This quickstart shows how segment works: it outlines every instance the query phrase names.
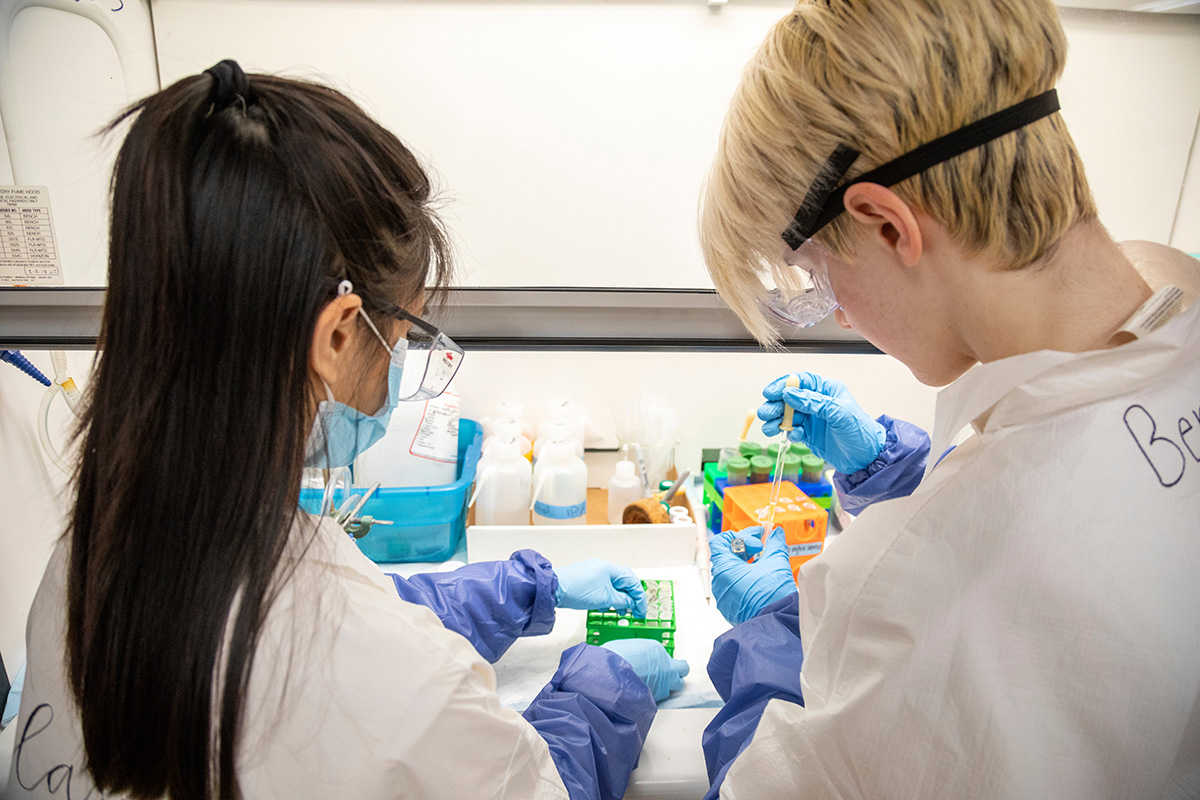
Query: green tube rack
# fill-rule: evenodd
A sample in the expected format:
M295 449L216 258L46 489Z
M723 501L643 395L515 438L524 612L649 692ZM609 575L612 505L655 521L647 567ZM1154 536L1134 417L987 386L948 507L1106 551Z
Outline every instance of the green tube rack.
M643 580L642 584L646 594L647 610L645 619L640 619L627 612L618 612L610 610L590 610L587 615L587 644L601 645L607 642L621 639L640 638L660 641L669 654L674 655L676 627L673 582L668 580Z

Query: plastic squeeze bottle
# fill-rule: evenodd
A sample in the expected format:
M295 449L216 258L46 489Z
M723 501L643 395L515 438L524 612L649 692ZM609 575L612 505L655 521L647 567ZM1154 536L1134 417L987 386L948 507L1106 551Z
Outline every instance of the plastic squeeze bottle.
M532 486L532 466L520 451L519 443L515 437L504 437L493 440L486 456L481 459L475 491L475 522L479 525L529 525L529 509Z
M582 458L576 457L574 443L570 440L556 440L547 444L538 460L533 476L534 491L532 501L533 525L565 525L586 523L587 491L587 468Z
M643 488L634 463L628 459L624 459L616 464L615 473L609 482L608 503L608 523L613 524L621 524L623 511L627 505L641 499L643 495Z
M496 417L492 423L492 435L484 441L482 451L486 455L494 441L504 438L510 438L515 440L521 455L528 460L532 461L532 447L530 441L522 432L521 424L519 420L507 417Z
M551 420L539 428L541 432L533 445L533 460L539 458L543 449L549 442L557 440L569 440L574 443L576 455L582 458L584 453L584 448L581 439L577 438L573 428L562 420Z

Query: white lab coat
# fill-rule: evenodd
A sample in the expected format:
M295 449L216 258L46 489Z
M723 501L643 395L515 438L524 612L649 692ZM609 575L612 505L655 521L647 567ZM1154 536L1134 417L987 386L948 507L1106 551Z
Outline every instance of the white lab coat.
M771 700L749 745L729 770L720 797L735 800L790 798L1124 798L1200 797L1200 301L1200 263L1169 248L1138 242L1125 250L1154 289L1167 280L1192 293L1190 306L1153 334L1114 349L1083 353L1035 352L976 367L939 395L931 464L967 424L974 435L933 468L912 496L870 507L818 558L806 565L800 580L800 630L805 652L800 680L806 706Z
M568 797L544 740L519 714L499 704L493 670L461 635L447 631L429 609L402 601L391 582L331 521L325 521L267 618L252 671L238 761L242 792L246 798L445 798L564 798ZM27 632L28 666L7 799L67 797L63 782L70 781L70 797L86 797L93 786L86 773L78 714L74 709L64 669L66 545L58 545L33 604Z

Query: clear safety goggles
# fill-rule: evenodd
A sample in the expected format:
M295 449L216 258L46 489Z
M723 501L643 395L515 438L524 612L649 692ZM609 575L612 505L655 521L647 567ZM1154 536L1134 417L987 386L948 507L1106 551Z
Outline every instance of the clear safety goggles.
M1056 112L1059 106L1056 90L1051 89L951 132L847 181L842 180L861 153L845 145L838 145L817 174L793 219L781 236L787 247L782 263L773 265L762 276L764 291L759 303L769 314L785 324L806 327L818 322L838 307L829 280L828 264L837 258L811 238L844 211L844 194L851 184L870 183L888 187Z
M798 248L784 253L782 264L773 265L769 271L762 275L764 294L760 302L764 309L777 320L787 325L807 328L820 321L837 308L838 304L830 283L828 265L836 257L816 241L809 239Z
M389 352L390 363L402 369L398 397L398 401L422 401L438 397L444 392L457 372L465 355L463 349L437 327L397 306L389 304L372 303L378 311L399 321L410 323L406 334L394 346L390 346L366 313L360 307L359 314ZM349 281L342 281L338 290L339 296L349 292Z

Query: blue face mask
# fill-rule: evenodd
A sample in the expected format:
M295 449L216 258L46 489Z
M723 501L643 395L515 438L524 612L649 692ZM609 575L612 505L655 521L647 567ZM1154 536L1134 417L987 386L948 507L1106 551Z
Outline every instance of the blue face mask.
M304 466L329 469L350 466L357 457L385 436L392 413L398 404L407 341L402 337L395 348L390 348L360 307L359 313L389 353L387 398L382 408L373 415L369 415L335 400L329 386L323 382L328 400L321 402L307 443Z

